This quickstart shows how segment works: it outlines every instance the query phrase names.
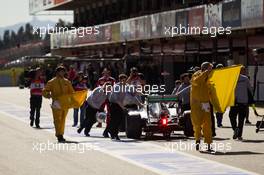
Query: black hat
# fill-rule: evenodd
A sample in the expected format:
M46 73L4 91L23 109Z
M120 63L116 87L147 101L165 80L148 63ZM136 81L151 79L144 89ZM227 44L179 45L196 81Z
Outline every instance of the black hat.
M136 67L132 67L130 71L133 72L138 72L138 69Z
M64 66L59 66L56 68L56 72L65 71L66 71L66 70Z

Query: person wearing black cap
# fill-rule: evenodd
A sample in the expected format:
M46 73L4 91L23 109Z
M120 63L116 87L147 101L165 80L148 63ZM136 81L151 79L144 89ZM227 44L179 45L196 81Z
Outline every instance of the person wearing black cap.
M51 105L53 116L56 134L55 134L58 140L58 142L64 142L66 141L63 136L65 127L65 122L68 111L68 109L62 109L58 101L58 98L64 95L75 93L71 83L68 79L65 78L66 69L62 66L58 66L56 69L56 77L55 77L49 81L43 90L42 95L46 98L52 98L52 105Z

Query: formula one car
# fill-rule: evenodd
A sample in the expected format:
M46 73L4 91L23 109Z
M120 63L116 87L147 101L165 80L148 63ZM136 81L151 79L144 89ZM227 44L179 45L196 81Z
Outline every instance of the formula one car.
M146 138L152 137L154 133L163 133L164 138L168 139L173 131L179 131L183 130L185 135L188 137L193 136L193 131L191 122L190 117L190 111L186 111L183 113L177 113L177 108L174 106L168 105L172 103L177 104L177 97L174 95L150 95L145 98L145 104L143 108L137 110L133 109L128 110L128 114L125 120L125 131L128 138L139 139L144 131Z

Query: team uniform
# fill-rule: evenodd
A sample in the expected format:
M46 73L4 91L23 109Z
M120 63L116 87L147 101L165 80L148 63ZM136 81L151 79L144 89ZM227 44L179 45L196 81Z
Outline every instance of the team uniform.
M109 130L112 139L116 139L119 140L118 134L120 123L121 125L122 118L126 115L125 111L125 107L128 105L139 105L141 104L137 97L135 95L136 93L130 90L135 88L130 88L131 86L127 85L129 84L123 85L119 83L116 83L113 88L113 90L110 95L109 99L110 105L110 113L111 119L109 125ZM120 90L120 89L124 89L125 90Z
M62 78L56 77L49 81L48 82L44 89L42 93L45 98L48 98L50 93L52 100L52 105L51 105L53 116L56 134L55 134L58 138L58 139L62 137L64 133L65 126L65 122L68 111L68 109L62 109L59 105L58 101L58 97L65 95L74 93L74 90L72 86L70 81L64 78Z
M104 76L100 78L99 79L96 84L97 88L98 86L102 86L107 82L108 82L113 86L115 84L116 80L112 77L111 76L107 77Z
M96 113L103 110L102 106L108 98L108 96L104 91L102 86L95 88L91 93L87 99L86 117L85 118L83 122L81 124L80 128L78 129L78 133L82 133L81 132L85 127L85 131L84 131L86 136L89 136L89 133L92 127L96 121Z
M42 103L42 91L44 87L44 80L40 78L36 79L33 79L30 84L30 117L31 125L32 127L35 120L35 123L36 127L39 127L40 119L40 111Z
M207 80L209 73L208 71L203 72L201 71L197 71L197 72L193 74L191 81L191 102L190 100L191 108L191 118L193 126L195 139L196 139L196 142L200 141L200 139L202 135L201 130L203 131L204 141L205 143L210 144L212 143L212 126L210 109L210 105L209 100L210 102L209 93L209 87L207 83Z
M134 86L136 87L141 86L142 86L142 81L139 76L134 76L130 79L129 84Z
M110 83L111 86L115 86L114 85L116 81L113 77L109 76L108 77L104 76L100 78L99 79L96 84L97 87L102 86L107 82ZM109 107L109 103L108 98L104 103L102 107L104 109L106 108L107 117L106 122L107 126L108 126L108 125L110 121L110 117L109 112L110 108ZM107 131L108 129L106 126L106 129L104 133L107 134L105 133L109 131ZM98 123L98 127L101 127L101 123Z

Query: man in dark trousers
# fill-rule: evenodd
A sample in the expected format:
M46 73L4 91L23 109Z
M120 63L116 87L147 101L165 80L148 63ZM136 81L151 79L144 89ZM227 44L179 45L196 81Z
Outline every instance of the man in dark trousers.
M96 84L97 88L99 86L103 86L107 81L108 85L109 83L113 86L114 85L116 80L112 77L111 78L111 74L110 70L107 69L109 68L104 68L102 73L102 77L100 78L99 79ZM105 136L103 137L108 137L108 125L110 120L109 109L110 111L109 104L108 100L106 100L102 107L104 109L106 108L107 119L106 122L106 128L103 135ZM96 127L102 128L100 127L102 127L102 123L100 122L99 121Z
M137 97L138 97L136 92L135 91L134 86L130 85L126 83L128 77L124 74L120 74L119 77L119 82L115 84L109 98L110 106L110 115L111 117L109 125L109 131L112 139L120 140L119 136L118 135L119 129L122 119L125 115L125 106L130 105L137 105L142 106L142 105L140 101Z
M86 136L90 136L90 134L89 133L92 127L96 122L96 113L100 111L103 111L103 107L105 102L108 98L108 96L111 91L111 84L110 82L106 82L103 86L98 86L100 87L95 88L89 96L87 100L86 116L80 127L77 131L80 134L85 127L85 131L84 132Z
M245 67L242 67L241 69L241 73L238 80L235 92L235 106L231 107L230 109L229 116L233 131L234 131L233 139L237 139L240 140L244 139L242 137L244 122L245 118L247 114L247 111L249 99L248 97L252 94L252 91L249 80L247 76L243 75L244 70L245 72ZM237 115L238 117L238 123L237 120Z
M39 124L40 122L40 111L42 103L42 91L44 87L44 80L42 77L42 72L40 68L36 68L33 79L31 79L30 88L30 126L32 127L35 120L35 124L36 128L40 128Z

